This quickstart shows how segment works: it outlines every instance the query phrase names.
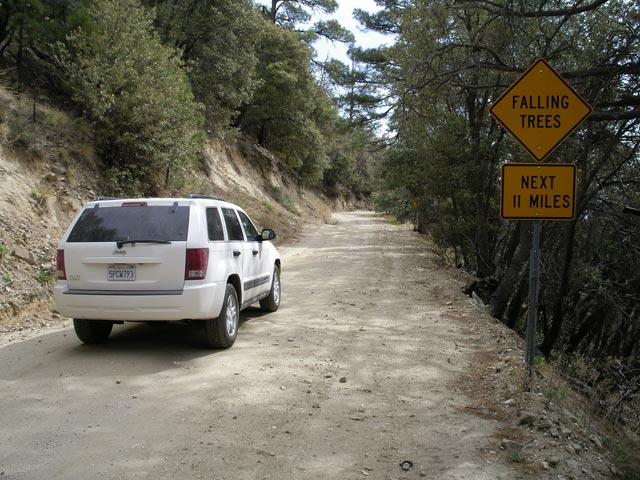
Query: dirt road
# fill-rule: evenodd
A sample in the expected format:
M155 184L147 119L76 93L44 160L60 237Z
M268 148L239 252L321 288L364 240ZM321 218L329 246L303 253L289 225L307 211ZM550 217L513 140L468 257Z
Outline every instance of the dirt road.
M116 327L109 342L100 346L83 346L67 328L0 347L0 479L283 479L492 479L517 477L511 465L496 453L500 423L467 414L474 401L458 387L475 353L484 348L478 311L421 238L406 227L394 225L366 212L335 214L335 224L309 227L297 244L283 248L283 305L276 314L263 315L257 310L244 311L238 341L229 351L209 351L199 342L200 329L176 324L158 329L142 325Z

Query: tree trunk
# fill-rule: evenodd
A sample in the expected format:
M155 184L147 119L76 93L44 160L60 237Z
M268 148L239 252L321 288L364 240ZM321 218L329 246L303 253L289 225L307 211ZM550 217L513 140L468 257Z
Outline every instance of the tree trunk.
M578 330L574 334L570 339L568 343L567 352L569 354L573 353L588 334L593 330L602 314L605 309L606 308L602 306L598 308L586 318Z
M626 358L634 356L639 357L640 355L640 350L638 347L640 344L640 330L637 330L634 335L627 336L627 340L622 349L621 350L621 357Z
M512 258L507 259L507 267L498 287L492 296L490 301L490 305L493 316L502 320L510 299L514 292L514 288L518 282L523 267L527 261L529 254L528 242L529 228L525 228L520 221L514 234L514 238L517 233L518 242L518 246L514 253Z
M22 69L22 62L24 43L24 17L21 17L20 20L19 32L18 41L18 48L16 60L16 64L18 76L19 80L23 81L24 77Z
M573 251L574 239L576 231L576 220L572 220L567 226L564 241L565 248L562 257L562 268L556 296L551 311L551 326L539 350L546 356L549 356L554 346L560 335L563 321L563 302L569 290L569 279L573 256Z
M521 308L528 294L528 269L525 269L521 274L519 283L515 293L510 302L507 310L506 319L506 325L510 328L514 330L520 317Z
M267 144L266 135L266 129L264 125L265 124L261 124L259 129L257 137L258 143L259 146L266 148L266 142Z

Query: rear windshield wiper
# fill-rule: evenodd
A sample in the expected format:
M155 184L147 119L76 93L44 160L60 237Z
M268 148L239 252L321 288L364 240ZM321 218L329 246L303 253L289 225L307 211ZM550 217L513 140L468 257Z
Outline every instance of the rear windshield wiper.
M128 239L126 240L118 240L116 243L118 249L120 249L126 244L130 244L134 245L137 243L142 243L165 244L171 244L171 241L164 240L148 239L134 239L132 240Z

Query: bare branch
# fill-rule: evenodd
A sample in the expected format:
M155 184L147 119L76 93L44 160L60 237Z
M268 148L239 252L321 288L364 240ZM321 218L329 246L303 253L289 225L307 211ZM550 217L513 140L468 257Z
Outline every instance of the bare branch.
M459 3L472 4L476 4L488 12L505 16L528 18L559 17L566 17L594 10L608 2L608 0L596 0L588 4L580 6L584 1L578 0L573 7L562 9L551 10L521 11L514 10L506 5L495 2L486 1L480 2L476 0L458 0Z
M635 110L628 111L622 112L610 112L604 111L594 112L589 116L588 121L610 121L625 120L640 119L640 108Z

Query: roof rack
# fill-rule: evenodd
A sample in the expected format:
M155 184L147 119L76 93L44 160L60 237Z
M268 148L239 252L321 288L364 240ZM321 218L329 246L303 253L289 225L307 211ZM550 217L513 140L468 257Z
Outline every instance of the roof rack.
M190 194L186 196L186 198L193 199L208 199L213 200L224 201L222 198L205 195L199 194Z
M102 201L113 200L117 200L121 198L119 197L99 196L98 196L95 201Z

